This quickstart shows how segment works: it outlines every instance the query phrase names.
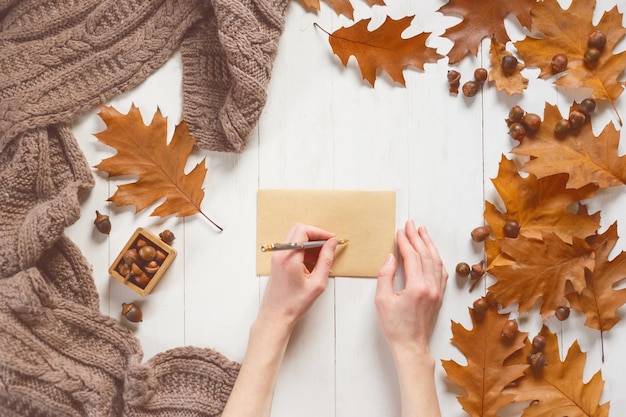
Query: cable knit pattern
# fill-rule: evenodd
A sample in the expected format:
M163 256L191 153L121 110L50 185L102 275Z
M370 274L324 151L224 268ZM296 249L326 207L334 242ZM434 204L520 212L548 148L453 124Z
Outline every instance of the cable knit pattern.
M75 117L138 85L180 48L183 62L183 116L203 150L242 152L266 101L266 91L288 0L0 0L0 205L0 415L4 417L73 416L219 416L227 400L240 367L214 350L185 346L163 352L144 363L142 349L136 337L113 318L102 316L90 265L73 242L62 233L80 217L79 193L88 192L95 186L92 173L70 127Z

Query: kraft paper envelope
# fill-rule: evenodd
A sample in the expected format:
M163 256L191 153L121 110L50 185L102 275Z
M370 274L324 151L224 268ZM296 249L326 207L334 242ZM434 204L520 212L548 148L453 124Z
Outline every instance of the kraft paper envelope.
M388 253L394 253L396 200L395 191L302 190L281 190L263 189L258 191L257 245L257 275L269 275L272 252L262 252L259 248L263 245L284 241L287 234L294 224L299 222L313 225L335 233L337 238L348 239L348 243L337 247L331 275L347 277L376 277Z

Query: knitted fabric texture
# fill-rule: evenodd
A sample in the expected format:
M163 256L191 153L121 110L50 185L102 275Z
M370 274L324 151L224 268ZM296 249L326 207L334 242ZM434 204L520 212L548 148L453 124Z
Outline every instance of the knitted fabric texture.
M265 93L283 24L287 0L0 0L0 416L220 416L240 367L212 349L183 347L163 352L145 362L140 344L132 333L115 320L101 314L90 265L73 242L64 235L65 228L75 222L80 214L79 194L91 190L94 184L92 173L71 129L75 117L138 85L180 48L183 62L184 116L201 149L241 153L265 103Z

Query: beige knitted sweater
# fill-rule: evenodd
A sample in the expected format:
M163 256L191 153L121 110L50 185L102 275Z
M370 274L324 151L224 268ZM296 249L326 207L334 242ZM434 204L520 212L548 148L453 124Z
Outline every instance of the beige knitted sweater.
M220 416L240 367L215 351L190 346L166 351L143 363L142 349L136 338L114 319L101 315L89 263L64 233L65 228L80 216L78 193L90 190L94 184L91 172L70 128L74 117L139 84L180 48L183 62L184 117L202 149L241 152L265 102L266 88L283 23L287 0L0 0L0 416Z

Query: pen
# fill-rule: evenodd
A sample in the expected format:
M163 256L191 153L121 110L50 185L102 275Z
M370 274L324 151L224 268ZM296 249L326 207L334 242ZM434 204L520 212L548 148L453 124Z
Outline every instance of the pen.
M314 241L301 242L279 243L274 243L261 246L261 252L271 251L288 250L305 249L319 247L323 246L328 240L318 240ZM349 241L346 239L338 239L338 245L347 243Z

